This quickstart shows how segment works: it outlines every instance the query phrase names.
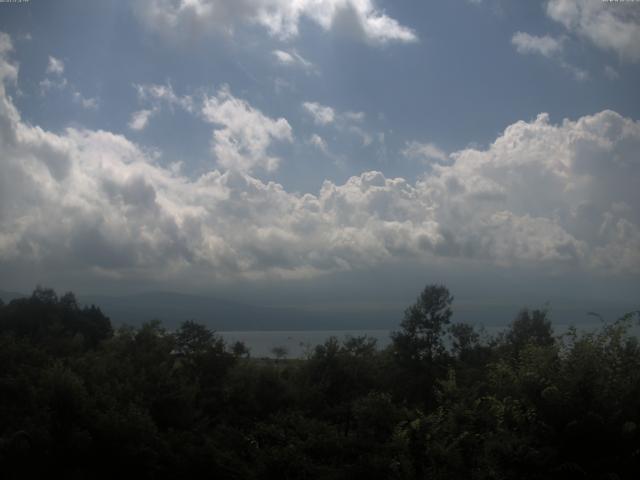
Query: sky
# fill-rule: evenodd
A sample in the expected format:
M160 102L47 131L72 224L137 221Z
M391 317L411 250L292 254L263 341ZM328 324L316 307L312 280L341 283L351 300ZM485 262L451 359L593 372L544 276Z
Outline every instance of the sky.
M446 283L463 306L504 303L563 304L605 300L638 307L640 268L640 3L591 0L508 1L504 0L397 1L369 0L240 0L32 1L0 4L0 290L30 291L37 283L81 293L168 291L220 296L255 303L342 309L373 309L406 304L428 283Z

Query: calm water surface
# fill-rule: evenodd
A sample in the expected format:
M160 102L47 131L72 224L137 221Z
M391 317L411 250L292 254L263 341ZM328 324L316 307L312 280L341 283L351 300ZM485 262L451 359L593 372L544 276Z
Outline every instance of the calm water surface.
M323 343L333 335L341 341L348 337L365 336L376 338L378 348L385 348L390 342L390 330L324 330L322 331L238 331L216 332L224 337L227 343L238 341L244 342L249 348L252 357L273 357L271 350L275 347L285 347L288 352L287 358L303 358L307 352L311 352L315 346Z
M323 343L332 336L342 341L349 337L367 336L376 339L378 348L382 349L391 343L390 335L392 330L381 329L373 330L329 330L307 331L221 331L217 333L223 336L227 343L242 341L250 350L251 357L274 357L272 349L276 347L284 347L287 351L287 358L303 358L312 351L315 346ZM493 336L506 329L506 326L485 326L483 332L487 335ZM603 325L599 323L586 323L577 326L578 331L592 331ZM564 324L555 324L553 328L556 335L566 332L568 325ZM636 326L634 333L639 334Z

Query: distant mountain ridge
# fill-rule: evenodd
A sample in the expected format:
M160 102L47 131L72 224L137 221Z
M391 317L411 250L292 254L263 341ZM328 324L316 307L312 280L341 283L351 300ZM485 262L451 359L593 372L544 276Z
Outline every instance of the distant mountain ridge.
M21 298L27 296L26 294L16 292L0 290L0 299L6 303L10 302L12 300L17 298Z
M291 307L287 306L275 307L254 305L207 296L159 291L126 295L77 295L81 305L96 305L110 318L114 325L128 324L138 325L153 319L160 320L166 328L173 329L185 320L194 320L218 331L351 330L398 329L405 308L383 308L351 309L334 306L325 310L301 306ZM605 302L585 302L551 302L551 318L555 325L598 323L597 319L586 312L595 311L609 322L639 307ZM526 306L507 303L492 305L477 303L453 303L453 322L462 321L489 326L505 326L514 318L519 310ZM0 290L0 297L6 304L13 299L28 296L22 293ZM527 305L536 309L540 305Z
M153 319L160 320L167 328L172 329L187 320L193 320L219 331L307 330L392 328L397 325L399 316L386 314L382 312L378 314L345 312L331 313L310 311L302 308L257 306L211 297L171 292L149 292L143 293L117 296L103 295L76 295L81 305L96 305L108 316L115 325L125 324L138 325ZM13 299L28 296L17 292L0 291L0 297L6 304Z
M210 297L168 292L148 292L123 296L109 296L97 295L79 297L80 303L97 305L117 324L127 323L137 325L153 319L161 320L167 328L173 328L186 320L194 320L217 330L265 330L292 327L295 321L290 312L284 312L266 307L258 307Z

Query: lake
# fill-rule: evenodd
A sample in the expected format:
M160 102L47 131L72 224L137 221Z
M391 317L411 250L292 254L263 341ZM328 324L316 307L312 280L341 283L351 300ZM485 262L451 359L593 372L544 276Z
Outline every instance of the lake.
M389 345L391 341L390 336L392 330L382 329L373 329L369 330L322 330L278 331L217 331L228 344L238 341L243 342L250 350L251 357L257 358L264 357L274 357L271 350L275 347L285 347L288 353L286 358L304 358L306 354L311 352L315 346L323 343L332 336L336 337L341 341L348 337L367 336L377 340L377 347L381 349ZM582 332L595 330L603 324L595 322L576 325L577 329ZM484 334L492 336L505 330L507 326L484 326ZM566 332L569 324L554 324L553 328L556 335ZM631 330L638 335L638 326Z
M320 331L226 331L218 332L228 344L240 340L250 349L251 357L273 357L271 350L275 347L285 347L288 352L287 358L302 358L316 346L323 343L333 335L341 341L350 336L368 336L376 339L378 348L385 348L390 342L390 330L322 330Z

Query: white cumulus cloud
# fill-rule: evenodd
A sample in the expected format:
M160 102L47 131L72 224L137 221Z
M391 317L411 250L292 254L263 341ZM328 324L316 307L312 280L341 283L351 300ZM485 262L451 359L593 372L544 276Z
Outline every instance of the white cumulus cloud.
M15 82L18 68L9 60L10 38L0 35L0 227L0 274L39 267L56 272L72 272L78 278L101 276L132 279L164 279L180 282L239 278L304 277L409 259L425 266L444 257L472 263L610 273L640 273L640 157L640 123L609 110L554 124L546 114L508 126L487 149L469 148L452 153L447 164L436 164L418 181L388 177L377 171L364 172L338 184L327 179L316 193L291 193L278 183L261 181L250 173L254 168L272 168L278 161L267 153L271 142L292 140L291 128L286 120L269 118L224 88L205 100L200 116L215 125L213 145L220 167L193 178L182 174L179 168L160 166L154 158L124 136L105 131L71 127L56 134L24 121L5 89L5 82Z
M548 35L540 36L531 35L527 33L518 31L514 34L511 40L518 53L527 54L539 54L548 57L550 57L562 51L562 41Z
M640 11L633 2L604 2L600 0L550 0L546 7L546 13L552 19L560 23L569 31L587 39L599 48L614 52L623 60L634 62L640 61Z
M129 128L133 130L140 131L146 128L150 118L156 111L152 109L144 109L132 113L131 118L128 124Z
M49 56L48 60L48 64L46 69L46 73L57 75L62 75L64 72L64 63L63 61L52 56Z
M417 41L417 36L415 32L387 15L377 7L374 0L166 0L143 0L135 3L133 8L137 15L147 27L158 32L174 35L179 31L204 32L214 31L233 34L237 27L243 25L258 25L266 29L269 34L282 40L297 36L303 19L312 21L326 31L339 28L348 29L350 33L357 32L361 39L369 43L382 44L390 42L400 42L404 43Z
M328 146L326 142L320 135L316 134L312 134L310 138L309 139L309 143L317 148L327 155L329 154Z
M413 141L407 143L404 150L402 152L404 156L412 159L416 159L428 164L434 162L446 162L449 156L432 142L424 143Z
M326 106L320 104L316 102L304 102L302 105L305 111L311 115L315 123L319 125L325 125L335 122L336 114L333 108Z
M361 138L363 146L369 146L373 141L373 137L364 129L359 125L364 121L365 117L364 112L352 112L354 111L339 112L329 106L323 105L317 102L303 102L302 106L306 113L310 115L316 125L325 126L329 125L342 132L349 132Z
M94 110L98 108L99 102L97 98L91 97L86 97L82 95L79 91L74 91L72 95L73 101L81 106L86 109Z
M303 69L309 72L313 71L315 68L314 64L306 59L304 57L294 50L290 51L286 51L277 49L272 52L278 63L285 66L295 66Z
M587 80L589 76L585 70L574 65L568 62L564 59L562 54L564 37L558 39L549 35L539 36L531 35L524 32L516 32L512 37L511 42L519 54L532 54L541 55L547 58L553 59L565 70L571 73L576 80L581 81Z
M135 84L134 87L137 92L138 100L146 107L132 112L128 125L130 129L138 131L144 130L153 116L158 114L164 108L168 108L171 110L178 108L191 113L196 113L196 102L193 96L189 95L180 96L175 93L171 84L162 85L158 84Z
M212 147L219 165L224 168L248 172L260 168L270 171L276 170L280 161L279 157L268 155L268 149L272 141L293 141L292 128L285 118L271 119L244 101L233 96L228 87L222 87L215 96L207 97L204 101L202 112L203 117L209 122L222 127L215 130L213 134Z
M162 85L158 84L136 84L135 87L140 101L149 103L158 108L165 106L172 108L178 107L183 109L188 112L194 112L195 108L195 102L193 96L189 95L180 96L175 93L171 84Z

